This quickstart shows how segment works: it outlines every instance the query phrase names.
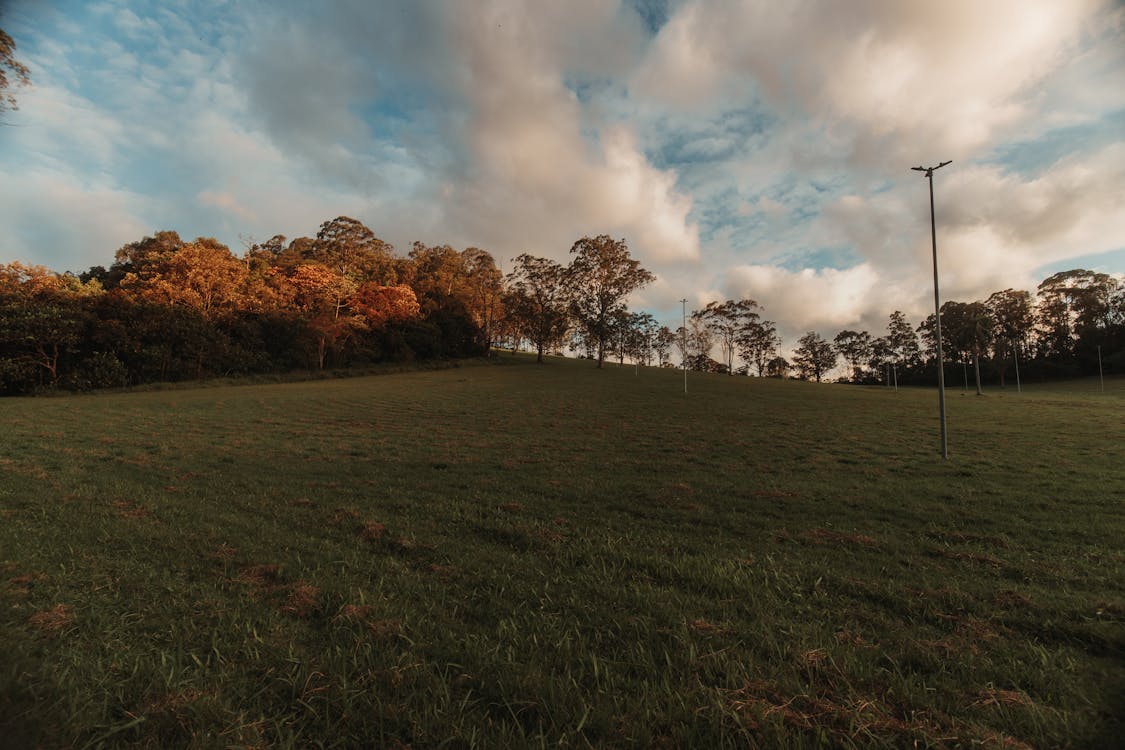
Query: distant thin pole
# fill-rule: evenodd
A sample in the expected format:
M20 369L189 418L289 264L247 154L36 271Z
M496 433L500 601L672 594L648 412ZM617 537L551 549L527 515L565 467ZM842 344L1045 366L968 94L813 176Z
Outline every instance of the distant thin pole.
M1018 360L1018 350L1013 341L1012 343L1012 349L1015 366L1015 370L1017 382L1017 392L1022 394Z
M934 207L933 186L933 172L952 162L944 161L933 167L916 167L911 169L924 172L929 184L929 191L931 215L931 228L934 282L935 320L938 367L938 374L939 408L941 431L941 446L943 459L948 459L947 429L946 420L944 370L941 330L937 256L936 243L936 223Z
M1102 358L1101 347L1099 344L1097 347L1098 354L1099 374L1100 389L1103 394L1104 392L1104 380L1102 364Z
M683 321L681 330L682 332L681 340L682 356L684 393L687 394L687 372L686 325L686 298L681 300L682 306Z

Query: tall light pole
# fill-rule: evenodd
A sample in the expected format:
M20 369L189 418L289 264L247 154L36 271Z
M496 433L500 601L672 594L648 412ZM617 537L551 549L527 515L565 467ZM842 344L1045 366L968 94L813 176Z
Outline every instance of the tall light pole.
M924 172L929 184L929 188L931 215L931 229L933 260L936 340L938 364L939 406L941 434L941 447L943 459L948 459L947 432L945 402L944 366L942 350L942 344L938 274L936 243L936 225L934 211L933 182L933 172L938 169L951 163L951 161L944 161L933 167L915 167L911 170Z
M684 383L684 393L687 394L687 359L686 338L687 334L686 325L686 298L681 300L682 306L682 313L683 317L681 341L683 371Z

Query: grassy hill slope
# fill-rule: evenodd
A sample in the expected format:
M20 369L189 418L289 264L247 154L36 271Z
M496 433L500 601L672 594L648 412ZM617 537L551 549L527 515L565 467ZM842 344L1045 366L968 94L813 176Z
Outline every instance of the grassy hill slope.
M686 396L679 372L554 361L540 368L521 357L506 365L331 381L0 402L0 643L0 732L17 746L439 746L768 746L955 747L1096 746L1120 735L1125 689L1125 460L1125 388L1116 380L1102 393L992 391L983 398L949 392L951 461L939 459L935 392L691 375Z

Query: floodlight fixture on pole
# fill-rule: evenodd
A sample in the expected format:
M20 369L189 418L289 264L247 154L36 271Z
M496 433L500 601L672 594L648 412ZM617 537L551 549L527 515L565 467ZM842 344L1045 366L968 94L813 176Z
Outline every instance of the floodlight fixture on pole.
M933 167L915 167L911 170L924 172L929 184L934 282L935 322L935 328L938 368L939 409L941 433L941 447L943 459L948 459L947 433L945 401L944 366L942 350L942 344L936 239L936 224L934 210L933 183L933 172L951 163L951 161L944 161Z
M684 390L685 395L687 392L687 357L686 338L687 334L686 323L686 298L681 300L682 306L683 321L681 329L682 334L681 337L682 362L683 366Z

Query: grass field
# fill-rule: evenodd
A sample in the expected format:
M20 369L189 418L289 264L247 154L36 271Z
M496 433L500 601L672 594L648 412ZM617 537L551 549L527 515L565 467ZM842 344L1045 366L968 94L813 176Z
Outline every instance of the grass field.
M0 745L7 747L524 747L1109 747L1125 729L1125 381L1106 381L1107 393L1038 388L948 396L951 460L938 455L936 393L692 375L685 397L679 373L557 360L539 368L520 356L507 364L319 382L0 401Z

